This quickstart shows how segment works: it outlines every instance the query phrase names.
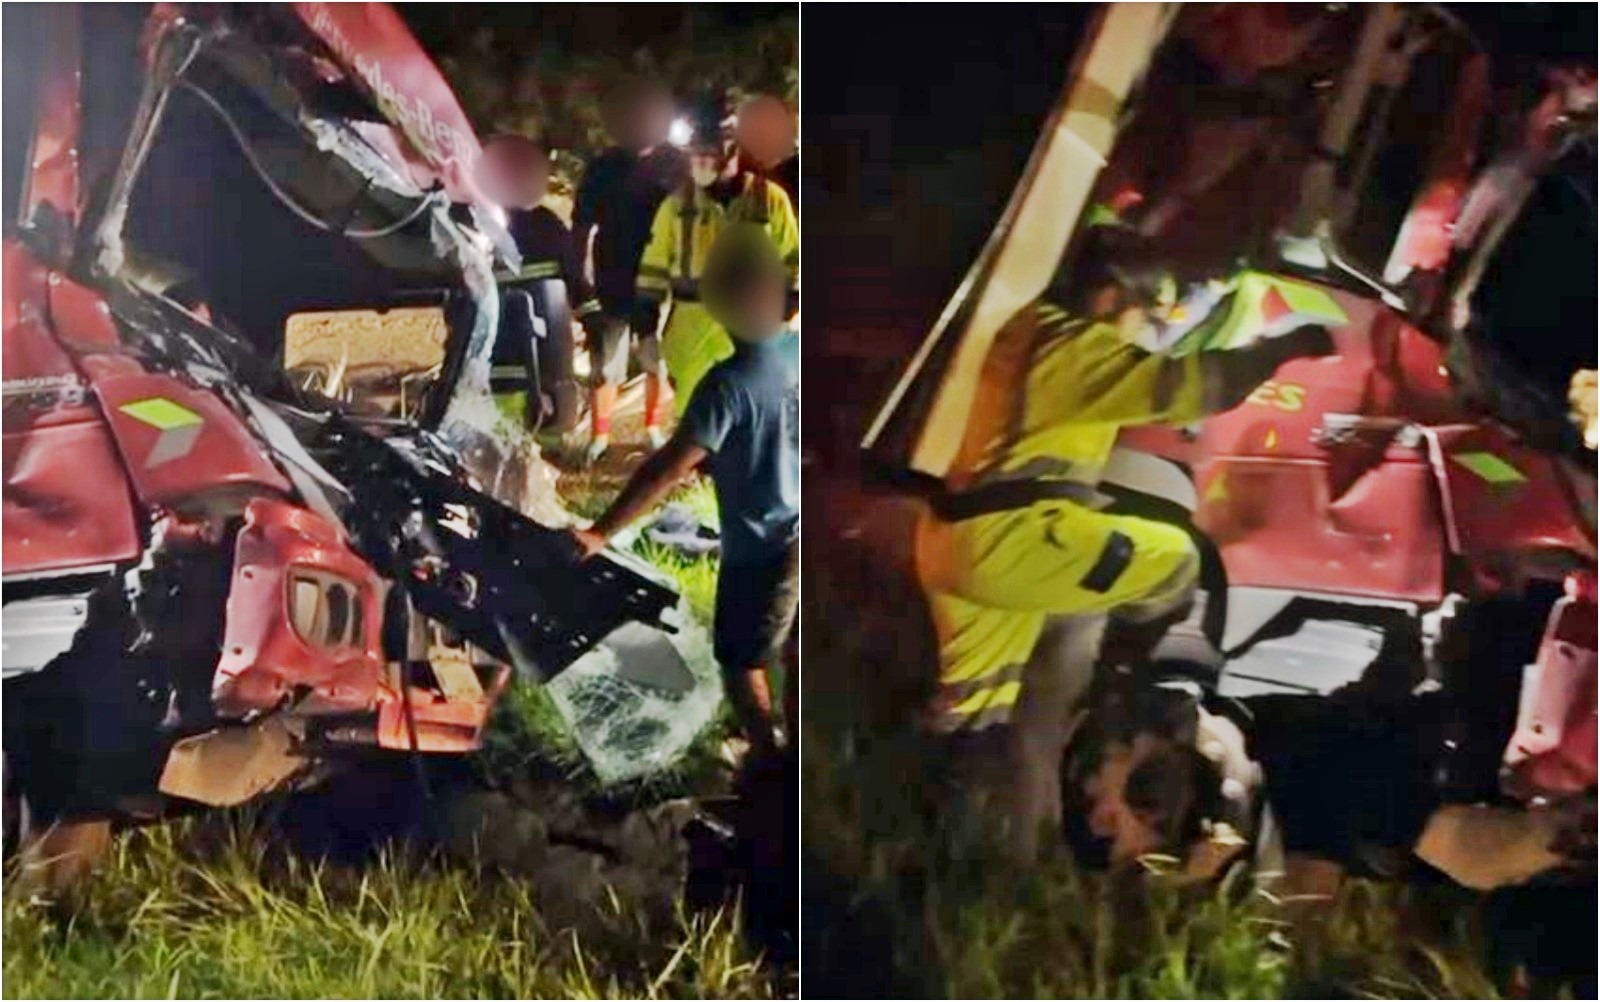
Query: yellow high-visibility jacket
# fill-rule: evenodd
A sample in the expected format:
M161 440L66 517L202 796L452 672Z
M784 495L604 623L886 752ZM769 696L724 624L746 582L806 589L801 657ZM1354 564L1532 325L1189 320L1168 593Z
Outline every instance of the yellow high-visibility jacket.
M1069 480L1094 487L1123 426L1152 423L1186 423L1204 416L1199 354L1180 357L1149 353L1125 341L1111 324L1074 318L1050 304L1042 302L1022 311L1001 331L987 361L964 442L949 475L952 488L960 490L1004 479Z
M778 186L752 175L744 175L742 191L725 207L700 189L694 190L690 204L679 191L662 200L654 218L650 240L642 257L636 285L640 296L659 303L674 296L697 300L699 293L698 285L711 245L723 228L734 222L762 224L788 267L792 287L797 287L799 255L798 223L788 195Z
M1113 451L1121 428L1135 425L1192 423L1207 415L1207 369L1230 385L1243 379L1252 386L1267 376L1250 352L1234 351L1270 335L1312 325L1333 330L1349 319L1336 301L1317 286L1269 274L1245 271L1230 280L1231 298L1202 318L1189 343L1172 351L1150 352L1126 340L1112 323L1076 318L1042 300L1018 312L997 335L986 361L963 442L950 471L949 484L956 490L1012 479L1068 480L1094 487Z

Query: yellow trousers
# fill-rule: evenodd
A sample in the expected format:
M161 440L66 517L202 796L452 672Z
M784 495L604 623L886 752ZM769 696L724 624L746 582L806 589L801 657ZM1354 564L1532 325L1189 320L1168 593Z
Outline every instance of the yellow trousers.
M1199 556L1186 532L1176 527L1130 516L1106 514L1066 500L1046 500L1021 508L948 522L926 513L918 525L916 540L917 572L929 600L940 652L940 685L930 724L938 730L976 729L1009 721L1022 689L1022 673L1050 617L1108 614L1137 623L1170 613L1190 598L1198 576Z
M681 417L696 387L710 369L733 354L732 338L700 302L674 302L661 338L662 358L673 385L676 414Z

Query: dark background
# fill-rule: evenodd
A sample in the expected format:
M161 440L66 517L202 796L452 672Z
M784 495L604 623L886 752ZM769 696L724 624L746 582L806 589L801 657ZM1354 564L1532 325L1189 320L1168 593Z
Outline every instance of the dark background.
M1066 70L1093 9L1087 5L942 4L926 6L814 5L804 12L805 70L802 145L804 367L804 438L809 456L825 462L850 462L872 404L881 398L975 257L1002 209L1064 82Z

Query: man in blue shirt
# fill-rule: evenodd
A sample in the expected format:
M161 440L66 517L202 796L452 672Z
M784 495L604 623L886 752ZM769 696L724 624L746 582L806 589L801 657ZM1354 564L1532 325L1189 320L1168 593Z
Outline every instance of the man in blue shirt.
M737 719L757 757L777 751L769 669L778 660L794 628L798 603L799 444L798 355L785 328L787 276L779 253L759 225L735 225L724 231L711 249L701 280L702 297L711 313L733 335L735 354L714 367L696 388L674 437L642 464L607 511L589 528L573 532L584 557L601 551L609 537L659 504L681 481L703 465L713 481L722 525L722 553L714 620L715 651ZM792 678L787 687L792 698L796 688Z

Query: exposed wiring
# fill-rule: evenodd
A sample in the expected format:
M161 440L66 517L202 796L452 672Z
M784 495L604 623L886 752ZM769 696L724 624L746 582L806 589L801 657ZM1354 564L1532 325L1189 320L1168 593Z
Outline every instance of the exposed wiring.
M180 86L201 99L221 121L233 137L250 166L275 197L294 214L308 224L323 231L336 233L356 239L376 239L397 233L409 225L434 206L436 196L428 195L409 213L398 221L382 227L362 229L336 227L316 215L298 202L274 180L258 159L248 140L236 122L216 98L208 92L190 81L180 81Z

